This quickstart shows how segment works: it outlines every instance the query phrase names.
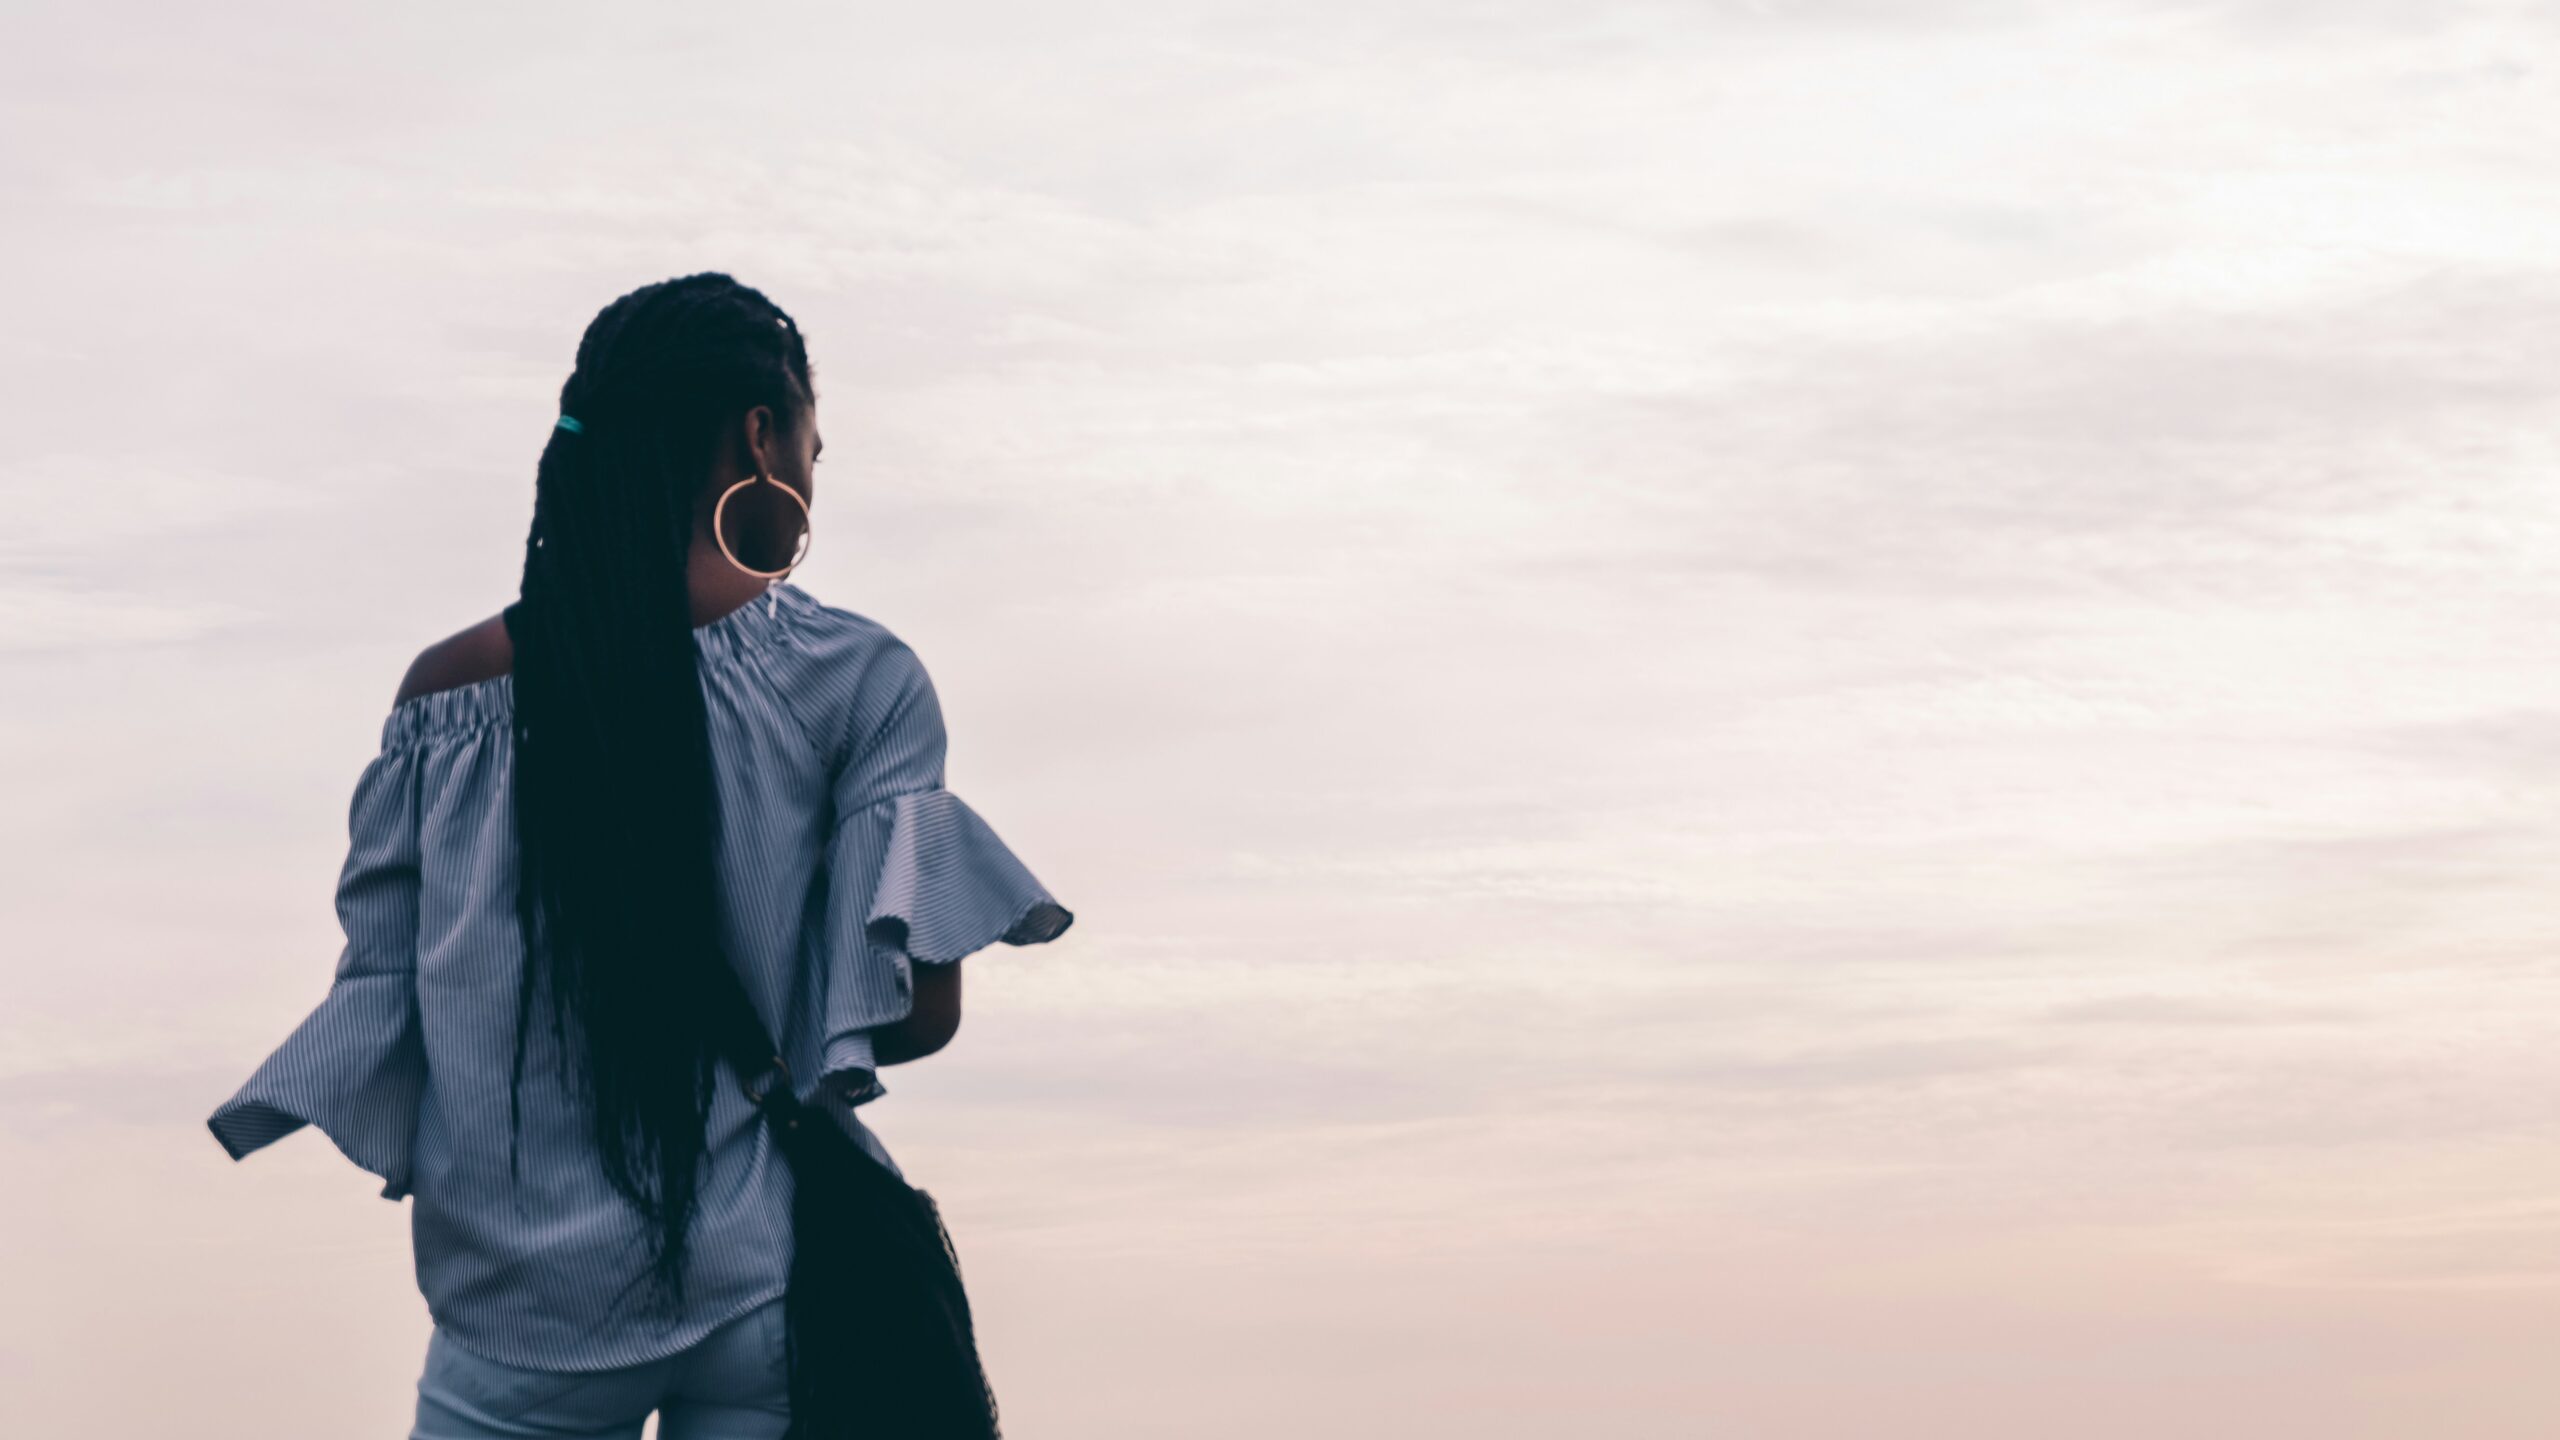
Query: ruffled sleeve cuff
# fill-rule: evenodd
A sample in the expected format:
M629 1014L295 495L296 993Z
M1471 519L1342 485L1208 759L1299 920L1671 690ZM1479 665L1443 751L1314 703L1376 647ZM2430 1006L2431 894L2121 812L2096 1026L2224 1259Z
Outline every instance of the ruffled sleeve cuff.
M383 1180L383 1198L397 1200L411 1193L413 1144L428 1073L414 980L419 880L415 753L386 727L385 747L359 778L349 809L350 844L337 888L337 909L346 937L331 985L321 1001L206 1122L213 1135L235 1162L307 1125L317 1126L355 1164Z
M905 1018L913 1009L912 963L947 964L997 942L1023 947L1056 939L1075 920L983 819L952 791L935 787L889 797L842 819L830 860L826 1042L818 1086L839 1088L854 1105L886 1093L876 1074L870 1031Z
M383 1180L382 1197L397 1200L410 1194L412 1144L427 1070L409 975L405 972L350 975L338 980L321 1003L234 1095L208 1117L208 1128L235 1161L308 1125L319 1127L351 1162Z

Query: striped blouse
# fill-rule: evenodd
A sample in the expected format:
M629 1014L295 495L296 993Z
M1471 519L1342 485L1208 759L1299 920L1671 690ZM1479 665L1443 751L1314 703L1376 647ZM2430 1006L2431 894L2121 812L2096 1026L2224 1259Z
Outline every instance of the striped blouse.
M614 1368L666 1357L785 1290L791 1246L791 1171L736 1083L717 1086L681 1315L629 1301L645 1279L646 1224L608 1184L583 1121L554 1073L556 1042L545 1024L530 1027L522 1085L522 1181L509 1180L509 1091L522 946L514 911L509 674L397 703L353 792L349 850L335 894L346 941L326 996L207 1123L235 1161L309 1123L382 1184L385 1199L410 1198L415 1275L435 1323L466 1348L505 1364L567 1372ZM887 1092L875 1072L870 1033L911 1013L911 965L949 963L999 940L1019 947L1055 939L1073 919L975 811L944 786L945 729L933 687L914 651L884 627L786 582L694 631L714 755L725 940L805 1102L823 1106L879 1159L897 1168L853 1109Z

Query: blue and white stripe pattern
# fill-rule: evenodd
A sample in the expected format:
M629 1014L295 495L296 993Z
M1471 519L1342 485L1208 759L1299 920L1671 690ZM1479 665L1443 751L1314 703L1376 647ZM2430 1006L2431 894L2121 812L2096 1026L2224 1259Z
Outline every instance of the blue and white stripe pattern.
M380 751L357 780L336 904L347 940L331 987L316 1008L207 1123L235 1160L309 1123L383 1183L384 1198L411 1198L416 1277L434 1320L457 1343L504 1364L564 1371L604 1370L663 1358L785 1290L790 1252L790 1169L735 1083L718 1086L684 1315L652 1317L637 1300L645 1263L645 1225L606 1182L585 1128L553 1073L557 1048L540 1009L527 1041L520 1188L508 1176L509 1092L522 947L514 916L511 675L404 700L384 721ZM694 631L714 753L727 945L806 1102L820 1104L894 1169L852 1108L887 1093L874 1071L869 1032L912 1011L911 964L949 963L995 942L1030 945L1060 936L1074 919L966 803L944 788L945 729L933 685L913 650L876 621L821 602L790 582Z

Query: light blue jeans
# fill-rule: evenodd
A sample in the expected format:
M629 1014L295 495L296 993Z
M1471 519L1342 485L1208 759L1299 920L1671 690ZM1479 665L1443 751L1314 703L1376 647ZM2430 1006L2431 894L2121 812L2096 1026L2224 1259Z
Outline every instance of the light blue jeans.
M612 1370L572 1373L519 1368L489 1360L450 1341L439 1328L430 1337L412 1440L516 1440L526 1436L556 1440L640 1440L647 1415L659 1414L658 1440L779 1440L788 1427L789 1413L782 1298L777 1298L717 1328L685 1351L656 1361Z

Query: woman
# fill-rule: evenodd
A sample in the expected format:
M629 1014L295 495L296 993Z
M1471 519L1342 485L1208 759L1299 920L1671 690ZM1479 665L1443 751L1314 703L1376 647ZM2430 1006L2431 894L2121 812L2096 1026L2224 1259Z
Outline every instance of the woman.
M933 685L912 649L876 621L819 601L784 578L806 552L821 439L802 334L764 295L720 273L643 286L606 307L586 330L540 467L520 597L499 615L431 647L411 666L355 791L337 906L347 942L326 998L208 1123L234 1160L310 1123L411 1207L416 1276L435 1322L418 1393L416 1440L537 1434L636 1438L653 1410L664 1440L782 1436L788 1421L782 1307L792 1250L792 1173L703 1023L722 964L742 979L803 1103L821 1106L882 1164L897 1168L852 1108L886 1093L876 1068L934 1053L959 1025L961 957L990 944L1051 941L1074 919L944 781L945 732Z

